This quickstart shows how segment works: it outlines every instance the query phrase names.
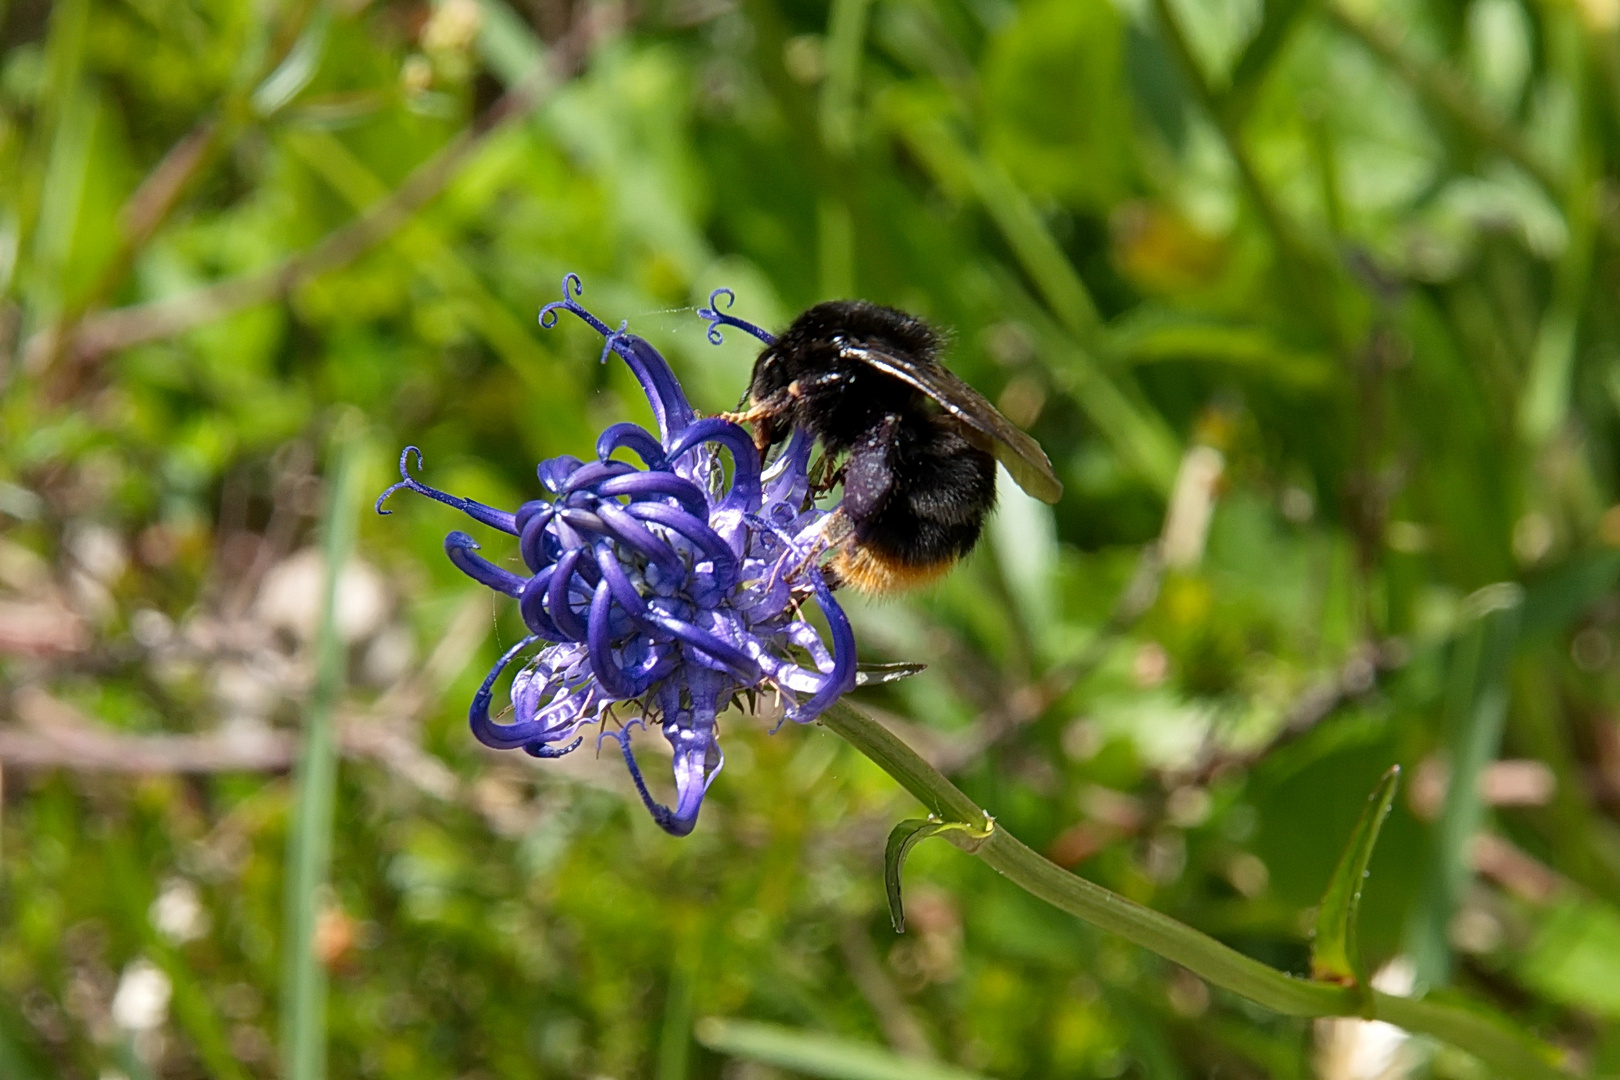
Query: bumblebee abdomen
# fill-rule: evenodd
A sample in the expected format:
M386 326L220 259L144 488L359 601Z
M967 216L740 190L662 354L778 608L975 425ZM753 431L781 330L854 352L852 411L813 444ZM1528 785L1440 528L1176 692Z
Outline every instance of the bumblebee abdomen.
M891 553L864 546L853 545L841 548L830 564L831 573L839 584L846 584L867 595L886 595L931 585L949 571L958 559L954 553L943 560L929 563L914 563L901 560Z
M858 499L852 509L846 493L846 511L851 516L853 539L831 565L840 579L867 593L881 594L920 587L932 583L975 547L995 500L995 462L991 456L971 446L943 422L932 421L924 438L905 447L891 462L890 487L879 505L871 509Z

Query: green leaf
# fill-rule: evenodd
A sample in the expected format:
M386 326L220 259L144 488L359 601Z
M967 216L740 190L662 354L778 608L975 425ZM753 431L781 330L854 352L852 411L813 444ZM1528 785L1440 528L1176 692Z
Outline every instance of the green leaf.
M696 1038L716 1053L769 1064L807 1075L843 1080L978 1080L978 1074L936 1062L904 1058L878 1046L777 1025L706 1017L696 1025Z
M1429 867L1429 881L1409 925L1406 950L1416 965L1419 987L1443 986L1450 977L1452 963L1448 927L1473 873L1469 857L1474 838L1485 822L1487 809L1479 789L1479 777L1499 752L1508 710L1507 674L1518 649L1524 589L1515 583L1501 582L1478 589L1464 601L1470 620L1458 636L1448 671L1446 749L1452 770L1450 780L1435 831L1435 853Z
M1131 113L1123 74L1126 23L1115 4L1041 0L1017 6L1017 14L990 39L981 68L984 108L980 131L989 157L1006 168L1011 181L1038 200L1052 200L1087 209L1112 206L1127 187L1130 158L1121 151L1128 136Z
M932 817L925 819L907 819L897 824L891 832L886 844L884 878L892 924L896 933L904 933L904 917L901 880L903 864L913 847L924 839L943 834L959 847L970 853L977 850L994 829L994 820L987 813L983 827L976 827L965 822L945 821Z
M1600 902L1573 900L1562 903L1547 915L1528 948L1520 972L1525 982L1548 997L1611 1019L1620 1019L1620 982L1613 974L1620 969L1620 910Z
M20 1024L8 1013L0 1012L0 1075L21 1080L39 1080L46 1074L38 1068L36 1057L17 1034Z
M1360 901L1371 857L1384 821L1392 806L1401 773L1400 766L1394 765L1386 772L1369 798L1368 803L1333 874L1322 900L1316 922L1312 961L1312 974L1315 979L1361 986L1367 985L1357 941L1357 925Z

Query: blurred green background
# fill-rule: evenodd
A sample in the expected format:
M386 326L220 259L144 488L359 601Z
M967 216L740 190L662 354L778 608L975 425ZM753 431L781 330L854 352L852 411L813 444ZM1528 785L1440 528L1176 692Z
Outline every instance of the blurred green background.
M895 602L847 601L867 660L928 662L922 677L856 695L1015 833L1062 864L1288 971L1306 972L1312 909L1377 777L1398 762L1408 779L1371 868L1362 942L1385 987L1450 987L1559 1047L1576 1070L1620 1074L1620 314L1620 3L1610 0L471 0L0 0L0 1074L11 1079L278 1076L290 761L311 685L334 430L347 430L367 498L392 480L399 446L421 445L429 483L508 508L534 496L537 459L587 451L606 422L646 416L634 384L579 324L539 332L533 314L575 270L592 310L664 348L700 409L734 405L753 357L743 334L711 347L692 308L725 284L743 317L775 327L815 300L851 294L912 309L951 331L951 364L1048 449L1068 491L1049 509L1002 483L1002 505L978 554L936 590ZM329 980L329 1074L338 1078L771 1077L791 1069L873 1077L813 1056L865 1045L890 1076L1304 1077L1486 1076L1466 1053L1363 1024L1282 1019L1040 905L945 844L922 845L908 866L909 932L889 930L881 881L883 836L917 805L828 732L725 719L727 763L692 838L671 840L647 818L613 755L543 762L482 751L465 731L465 704L518 620L441 556L449 509L401 497L385 519L357 499L357 558L340 575L338 624L346 646L332 879L316 898L315 949ZM707 1017L769 1022L804 1036L768 1064ZM638 741L656 786L666 772L657 737Z

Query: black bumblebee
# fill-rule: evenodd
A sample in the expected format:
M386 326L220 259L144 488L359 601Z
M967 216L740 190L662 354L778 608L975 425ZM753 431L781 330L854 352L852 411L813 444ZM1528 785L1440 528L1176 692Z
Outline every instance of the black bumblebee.
M974 547L995 501L995 466L998 459L1027 493L1052 504L1063 489L1041 447L940 362L941 338L927 323L904 312L862 301L830 301L809 308L757 358L742 409L730 418L753 424L755 441L762 455L800 426L818 438L829 458L848 453L841 470L843 494L839 512L829 519L824 539L837 549L828 569L832 579L873 595L899 591L933 582Z

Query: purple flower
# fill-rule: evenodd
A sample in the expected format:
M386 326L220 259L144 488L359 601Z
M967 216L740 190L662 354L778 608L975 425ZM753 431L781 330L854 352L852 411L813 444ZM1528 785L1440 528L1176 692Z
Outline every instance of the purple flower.
M401 480L382 494L376 507L402 487L458 508L475 520L516 537L527 574L514 573L477 555L479 545L465 532L451 531L444 544L451 561L472 579L516 599L529 635L505 652L483 682L469 711L472 732L484 744L551 759L580 747L588 727L599 726L596 743L615 738L643 800L657 824L676 836L692 831L705 793L723 764L716 718L740 696L764 689L775 691L786 719L809 722L856 683L855 643L849 624L814 564L814 542L827 511L813 507L806 472L812 438L799 430L767 469L747 432L724 418L698 418L662 355L622 325L615 332L575 302L582 284L572 273L563 280L563 299L541 309L541 326L554 327L559 308L576 315L604 335L603 361L612 353L626 361L648 397L659 431L617 423L600 434L591 462L565 455L539 463L538 480L548 496L507 512L430 488L409 474L412 446L400 455ZM665 808L650 795L631 749L630 729L658 723L674 751L675 806ZM490 717L490 703L501 672L537 644L511 681L511 722ZM769 342L771 334L714 309L719 290L699 314L709 322L709 338L718 343L720 324L737 326ZM830 628L830 647L804 613L812 599ZM620 449L636 455L642 467L612 457ZM720 450L731 455L729 482Z

